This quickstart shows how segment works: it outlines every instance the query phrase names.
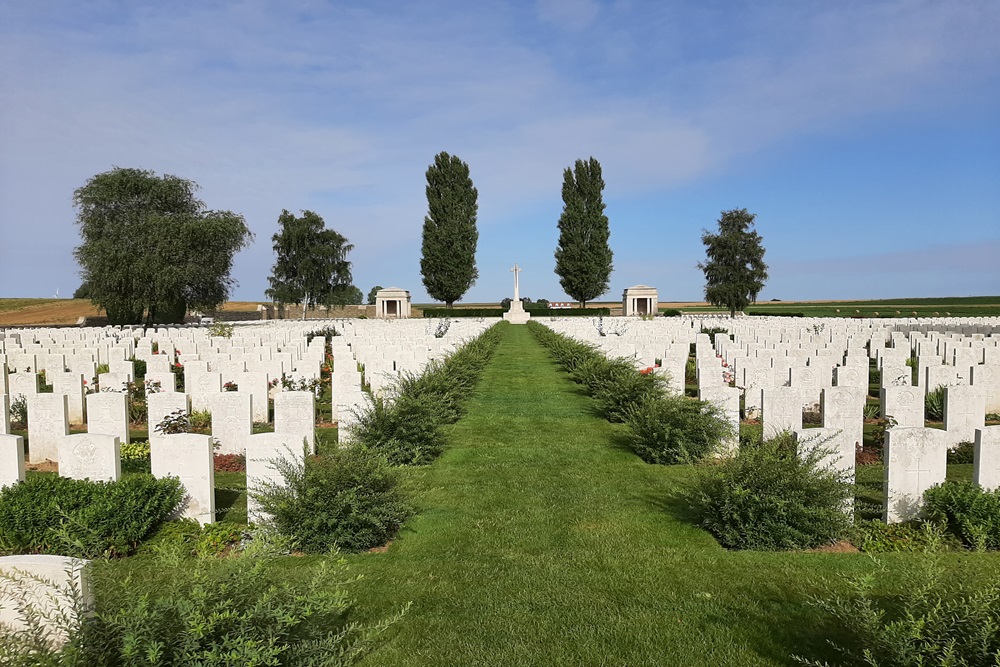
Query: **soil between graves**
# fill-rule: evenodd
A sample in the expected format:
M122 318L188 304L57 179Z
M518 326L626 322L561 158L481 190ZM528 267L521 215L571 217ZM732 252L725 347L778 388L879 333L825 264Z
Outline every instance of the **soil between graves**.
M616 442L617 428L595 415L591 404L523 327L509 326L464 419L449 429L447 452L431 466L414 471L410 478L420 510L385 553L351 556L352 571L365 577L355 588L359 618L381 618L412 602L411 609L366 661L366 665L786 665L791 654L821 655L824 639L818 614L805 598L824 589L822 576L840 580L874 567L864 555L805 553L782 554L725 552L708 534L692 525L677 493L691 477L689 468L646 465Z

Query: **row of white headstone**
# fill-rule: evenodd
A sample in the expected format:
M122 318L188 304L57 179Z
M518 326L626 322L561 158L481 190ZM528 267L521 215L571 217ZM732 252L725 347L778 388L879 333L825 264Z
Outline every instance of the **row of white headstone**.
M605 319L600 326L575 319L545 321L555 330L593 344L609 355L634 358L638 367L651 367L671 380L671 390L681 394L690 347L694 344L699 398L718 404L735 428L739 425L741 396L747 416L760 418L765 437L787 431L797 435L805 450L820 445L830 453L828 461L853 480L855 453L862 441L870 359L881 372L881 413L896 420L885 439L885 521L892 522L914 518L919 512L923 491L944 481L948 450L963 442L974 442L974 482L989 490L1000 486L1000 426L985 426L985 414L1000 410L1000 318L982 318L901 324L897 321L840 319L794 320L775 318L706 319L681 317L648 321ZM944 429L925 428L924 399L927 391L944 385ZM803 410L820 412L822 428L803 428ZM921 385L911 387L909 358L915 358ZM725 328L727 333L716 333L714 342L701 328ZM735 441L726 444L731 451L739 444Z

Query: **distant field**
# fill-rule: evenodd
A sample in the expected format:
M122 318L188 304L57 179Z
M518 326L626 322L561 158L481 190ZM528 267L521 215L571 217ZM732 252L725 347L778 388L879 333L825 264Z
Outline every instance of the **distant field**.
M977 296L969 297L918 298L854 301L796 301L764 302L751 306L747 310L752 313L780 315L801 315L809 317L913 317L953 316L960 317L1000 316L1000 296ZM88 300L41 298L0 298L0 326L74 325L80 317L97 316L101 314ZM660 309L677 309L687 313L725 312L704 302L659 302ZM227 311L254 311L260 302L227 302L221 309ZM616 301L588 302L588 308L611 307L613 313L621 311L621 303ZM500 302L455 304L455 308L483 308L498 307ZM443 304L413 304L414 316L419 316L419 310L428 307L442 307Z
M58 299L44 298L40 299L0 298L0 326L35 326L75 324L82 317L94 317L103 314L87 299ZM229 302L223 305L222 310L256 310L258 302Z
M909 298L878 300L848 301L797 301L763 302L749 306L746 312L754 314L791 315L800 314L807 317L926 317L943 316L966 317L1000 316L1000 296L976 296L972 297ZM725 312L706 304L696 306L660 303L661 308L676 308L689 313L710 312Z

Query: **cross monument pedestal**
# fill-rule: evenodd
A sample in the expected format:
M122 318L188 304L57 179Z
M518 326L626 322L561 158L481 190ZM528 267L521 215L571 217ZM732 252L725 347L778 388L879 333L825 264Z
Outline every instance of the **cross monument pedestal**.
M526 324L530 318L530 314L525 311L519 295L519 274L521 270L515 263L514 268L510 270L514 273L514 296L509 309L503 316L503 319L513 324Z

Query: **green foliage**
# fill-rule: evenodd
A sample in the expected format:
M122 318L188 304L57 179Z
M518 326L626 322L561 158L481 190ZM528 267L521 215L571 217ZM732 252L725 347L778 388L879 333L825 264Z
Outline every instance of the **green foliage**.
M719 451L722 441L736 435L720 410L711 403L674 395L665 395L660 395L635 402L626 414L625 423L628 428L630 446L645 462L657 464L673 464L699 461Z
M367 404L359 413L351 431L353 439L361 445L379 453L394 465L421 465L431 463L443 450L436 413L436 406L433 397L400 396L394 401L381 397L372 397L366 394Z
M718 233L703 232L702 241L706 248L706 261L698 263L698 267L704 272L706 280L705 297L709 303L729 310L731 316L753 303L768 277L767 266L764 262L765 251L760 234L752 229L756 216L745 209L722 211L718 224Z
M270 287L264 292L268 297L280 303L303 304L303 309L321 304L328 305L343 305L354 301L356 288L352 285L351 264L346 258L353 247L344 236L332 229L326 229L323 218L312 211L304 210L301 217L297 217L285 209L278 218L279 230L271 237L276 258L269 280Z
M908 522L887 524L880 520L859 520L851 529L850 541L863 552L871 553L924 552L932 548L937 548L946 543L940 529L934 523Z
M164 523L137 551L138 556L167 553L194 557L211 558L233 555L241 550L242 544L249 534L245 529L237 525L225 523L201 524L193 519L179 519Z
M614 423L624 422L635 406L662 395L666 383L662 377L654 374L640 374L629 359L609 359L601 355L594 355L576 367L573 373L575 379L587 386L588 392L595 400L604 417Z
M502 323L492 327L442 361L428 364L422 374L402 374L388 397L369 397L367 406L360 411L352 431L353 440L362 446L379 453L393 465L420 465L430 463L441 453L443 447L439 430L441 425L455 422L461 415L463 403L473 391L477 381L499 342Z
M832 662L798 658L799 662L816 667L867 665L883 667L923 667L934 665L953 667L993 667L1000 663L1000 584L995 580L973 585L947 578L937 555L925 555L904 574L907 583L898 594L880 583L888 579L886 572L866 574L851 580L849 593L844 595L840 584L830 587L837 591L813 600L813 604L825 613L838 631L837 636L848 639L830 642L839 660Z
M380 290L384 289L384 287L380 285L375 285L369 292L367 296L367 305L375 305L377 294Z
M123 665L166 667L171 665L337 667L355 664L382 633L403 614L365 626L348 618L353 604L346 590L358 577L348 577L344 560L327 557L301 566L299 576L288 576L285 564L269 555L218 559L191 559L165 553L159 560L155 577L119 576L103 568L94 568L93 583L99 602L79 628L66 618L61 623L71 638L65 647L55 648L43 641L33 641L32 634L0 630L0 661L18 667L49 665L64 667L115 667ZM43 622L37 612L31 620L39 627Z
M926 393L924 407L925 419L928 421L939 422L943 421L946 386L940 386Z
M188 417L189 431L194 431L199 432L211 429L212 417L211 411L207 410L196 410L191 412ZM177 423L181 423L181 420L173 420ZM178 432L188 432L186 431L175 431Z
M827 453L821 445L802 455L797 453L794 438L787 435L760 442L751 441L742 444L737 454L716 464L706 464L700 467L697 482L690 494L690 501L700 515L701 525L714 535L724 547L735 549L776 550L813 548L844 538L850 526L850 516L845 510L853 496L853 486L842 474L822 461Z
M475 257L478 240L477 220L478 194L469 175L469 166L457 157L441 151L426 171L428 212L424 219L422 234L421 274L427 293L435 300L445 302L449 308L465 294L478 278Z
M27 397L22 394L18 394L10 399L9 408L9 413L11 424L22 428L26 428L27 422Z
M91 299L91 291L90 286L88 282L84 281L77 289L74 293L72 299Z
M422 310L424 318L460 318L464 317L479 318L502 317L507 308L426 308ZM549 309L525 306L525 310L535 317L587 317L610 316L610 308L595 308Z
M120 455L122 471L128 473L146 473L150 472L150 445L148 440L123 443L120 446Z
M602 195L604 184L600 163L591 156L588 161L576 160L573 169L565 169L562 190L564 206L558 222L560 234L555 254L556 267L554 272L560 277L560 284L567 295L584 304L607 292L612 269L613 254L608 242L610 237L609 220L604 213L605 207Z
M973 442L960 442L955 448L948 450L947 457L947 463L952 464L974 464L974 458L975 446Z
M709 336L712 345L715 345L716 336L719 334L728 335L728 329L720 327L714 327L710 328L702 327L700 332Z
M924 496L925 501L924 514L927 520L944 525L946 531L960 540L966 547L978 550L1000 550L1000 490L987 491L969 481L949 481L926 490Z
M155 479L150 475L136 475L125 477L116 482L95 482L65 478L52 475L37 475L4 489L0 494L0 551L7 554L53 553L77 557L122 556L131 554L144 539L178 507L183 495L179 481L174 478Z
M74 204L78 210L77 219L82 241L74 252L93 302L105 310L111 324L146 324L182 321L187 308L210 310L225 301L234 282L230 276L234 254L252 242L253 235L240 215L227 211L209 211L195 196L198 186L190 181L171 175L157 176L153 171L115 168L88 179L86 184L74 192Z
M664 317L674 317L683 315L682 311L678 309L662 309L659 314Z
M249 493L269 517L268 522L280 533L289 537L297 547L308 553L323 553L335 548L351 551L361 551L380 546L391 540L411 511L400 490L397 472L378 454L358 446L331 450L327 455L306 458L304 464L286 456L274 462L285 483L271 483Z
M211 325L208 330L210 336L230 339L233 337L235 329L234 325L222 322L216 322Z

